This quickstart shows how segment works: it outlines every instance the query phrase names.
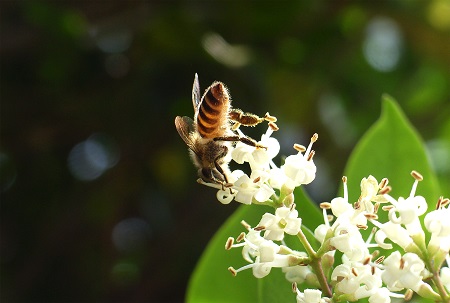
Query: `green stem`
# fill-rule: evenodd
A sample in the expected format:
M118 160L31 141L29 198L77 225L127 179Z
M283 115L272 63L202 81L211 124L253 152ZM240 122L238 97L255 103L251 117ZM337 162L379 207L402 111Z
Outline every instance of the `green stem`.
M300 230L297 236L300 241L304 247L311 261L309 265L311 266L315 273L323 291L327 297L332 298L332 292L329 285L326 277L323 270L321 261L321 257L318 257L317 253L312 247L306 237L304 233Z
M441 281L438 270L436 270L431 261L427 256L426 261L426 263L428 267L431 271L433 275L432 280L437 288L438 292L442 299L442 302L449 303L450 303L450 297Z

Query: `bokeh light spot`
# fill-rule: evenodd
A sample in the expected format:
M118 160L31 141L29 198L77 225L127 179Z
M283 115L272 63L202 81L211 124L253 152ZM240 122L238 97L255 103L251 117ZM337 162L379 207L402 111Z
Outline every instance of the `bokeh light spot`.
M429 21L431 25L438 29L443 30L450 30L450 0L435 0L430 3L428 8L428 12L427 16Z
M94 134L84 141L74 146L68 156L68 167L71 173L76 179L84 181L91 181L96 179L102 175L107 170L116 165L119 159L119 150L113 139L104 134Z
M127 218L118 223L114 228L112 232L112 240L117 250L124 253L130 253L138 251L145 247L149 240L152 233L149 224L145 220L138 218Z
M394 70L398 64L401 56L403 40L401 31L394 21L385 17L376 17L368 25L366 29L366 37L363 46L363 50L365 58L372 68L381 72L388 72Z
M244 66L248 64L250 60L250 53L247 47L243 46L238 46L230 45L223 37L216 33L208 33L203 37L202 42L204 49L215 59L219 62L230 67L240 67Z
M112 54L117 53L121 53L127 50L130 46L132 41L133 36L131 30L125 27L120 27L116 28L111 28L103 30L100 30L96 28L92 28L90 31L91 36L94 38L98 48L104 52Z

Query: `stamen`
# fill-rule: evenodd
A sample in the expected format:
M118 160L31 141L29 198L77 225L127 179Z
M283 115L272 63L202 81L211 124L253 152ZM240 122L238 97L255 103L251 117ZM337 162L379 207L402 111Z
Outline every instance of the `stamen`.
M375 275L376 268L373 266L371 268L371 274L374 275Z
M298 283L294 282L292 284L292 289L293 293L296 293L298 288L297 289L297 284Z
M253 183L258 183L261 179L261 177L259 176L253 180Z
M380 184L378 184L378 188L381 189L385 188L388 184L389 182L388 178L385 178L381 179Z
M238 269L237 270L230 266L228 269L233 275L234 276L236 276L238 272L254 267L256 265L253 263L246 265Z
M295 143L293 147L296 151L301 152L302 152L306 151L306 147L302 145Z
M385 205L387 206L383 206L382 209L384 211L389 211L393 208L395 207L392 205Z
M273 122L269 122L268 124L271 130L274 131L278 131L279 129L279 127Z
M413 296L414 293L413 290L409 289L407 289L404 295L404 300L407 301L411 300Z
M266 229L266 227L264 226L258 226L253 229L256 231L261 231Z
M315 151L313 150L312 149L307 158L307 161L313 160L312 159L315 154Z
M441 203L441 207L445 207L450 204L450 199L448 198L444 198Z
M320 204L320 208L325 209L331 209L331 203L327 202L323 202L321 203Z
M360 229L366 230L368 227L367 225L359 224L357 224L356 227Z
M380 252L379 250L375 250L371 255L372 257L372 259L377 257L380 253ZM376 228L373 228L372 232L374 233L374 229L376 232Z
M247 235L243 232L240 233L240 234L236 239L237 242L240 242L245 239L245 235Z
M413 185L410 193L410 197L414 197L418 184L418 182L423 180L423 176L419 173L413 170L411 173L411 174L415 180L415 181Z
M378 219L378 215L374 214L371 214L367 213L363 215L369 220L376 220Z
M334 216L332 215L327 215L328 222L332 222L334 220Z
M400 258L400 263L399 267L402 271L404 268L405 264L405 260L402 258Z
M414 170L411 173L411 177L412 175L414 179L418 181L422 181L423 180L423 176L418 172Z
M268 113L270 112L267 112L264 117L265 120L269 122L277 122L277 118L274 116L272 116Z
M385 188L380 189L379 194L382 195L388 194L392 189L392 187L388 186L383 187Z
M374 206L374 213L376 214L378 211L381 204L379 203L381 202L377 202Z
M357 277L358 275L358 274L355 268L352 267L351 271L354 276Z
M237 275L237 271L232 267L230 266L228 269L234 277L235 276Z
M318 134L316 133L315 132L311 138L311 142L316 142L318 139Z
M342 178L343 183L344 195L344 200L347 201L348 201L348 191L347 182L347 178L348 177L344 176Z
M230 237L229 237L226 242L225 247L226 250L230 250L231 249L233 244L234 244L234 238Z
M382 256L378 258L375 260L376 265L377 264L380 264L384 261L385 257L386 256Z
M247 221L242 220L241 223L241 225L243 225L245 229L250 230L251 229L251 225L246 222Z
M292 211L296 208L296 204L294 203L292 203L290 207L290 211Z

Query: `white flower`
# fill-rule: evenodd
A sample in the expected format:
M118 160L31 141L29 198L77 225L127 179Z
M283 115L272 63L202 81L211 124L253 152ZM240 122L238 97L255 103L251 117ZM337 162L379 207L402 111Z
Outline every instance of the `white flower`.
M217 197L220 202L224 204L230 203L233 199L238 202L245 204L250 204L255 201L258 202L264 202L270 199L270 198L275 192L266 182L269 177L269 173L262 171L254 171L250 177L241 171L240 170L236 170L231 173L231 178L234 182L233 186L222 189L221 190L220 185L207 183L207 185L214 187L219 187L219 191L217 193Z
M399 245L405 250L413 241L408 232L408 231L399 224L392 223L391 221L385 222L387 223L382 224L374 220L370 220L374 225L380 228L375 235L375 240L379 246L385 249L391 249L392 245L388 243L384 243L384 239L388 238L395 243Z
M442 251L447 252L450 250L450 209L448 208L441 207L433 211L432 211L425 216L425 226L431 234L431 238L429 243L429 247L442 250Z
M447 289L448 290L450 291L450 268L448 267L442 267L440 273L441 282L442 282Z
M293 188L297 187L303 184L308 184L312 182L315 178L316 170L317 170L313 160L307 160L306 157L299 152L299 153L295 155L291 155L287 157L284 164L281 168L282 168L285 174L289 179L287 185L288 187Z
M330 239L330 244L340 251L344 253L351 261L357 261L361 260L369 254L367 246L359 230L356 226L349 224L345 225L340 225L336 228L334 237Z
M297 298L296 296L297 303L326 303L325 299L320 296L322 296L322 292L320 290L316 289L305 289L303 293L300 290L296 289L297 293Z
M399 251L395 251L385 259L383 263L384 267L384 270L381 276L383 281L391 291L399 291L405 288L409 288L417 292L422 284L425 284L422 280L423 276L422 275L425 265L423 261L415 253L405 253L402 257Z
M314 134L311 139L310 143L304 154L302 154L303 149L296 149L300 151L297 154L288 156L285 160L284 164L281 168L284 172L288 179L286 183L286 186L293 190L294 188L303 184L308 184L312 182L315 178L316 171L317 169L314 163L312 158L314 154L314 151L312 151L312 144L317 140L318 136L317 134Z
M285 273L285 277L289 282L293 283L295 282L299 284L303 283L306 279L309 274L313 274L310 265L306 266L294 265L296 266L291 266L282 268L283 273ZM298 252L298 256L303 257L307 257L307 254L304 252Z
M257 143L267 148L256 148L242 142L238 142L233 150L231 154L232 159L239 164L243 164L244 162L248 162L252 170L261 169L265 170L269 170L270 166L270 161L279 153L280 147L278 140L274 138L270 137L273 131L269 126L266 134L262 135L261 140ZM239 129L238 131L241 136L245 136Z
M368 264L365 265L358 262L344 262L344 264L340 264L334 269L331 277L332 281L338 281L336 285L337 290L342 293L352 295L353 298L357 300L363 298L369 297L378 291L382 287L382 282L379 271L372 272L372 267Z
M425 226L430 233L434 234L439 237L446 237L450 236L450 208L439 208L428 213L425 217Z
M295 208L291 208L284 206L276 209L275 215L269 213L265 213L262 218L258 225L259 226L263 226L265 230L264 237L269 240L282 240L284 237L284 233L292 235L296 235L299 231L301 227L302 218L298 218L298 212Z
M255 182L251 178L244 174L235 182L232 188L237 191L235 198L236 201L245 204L251 204L254 199L259 202L264 202L268 200L274 193L274 191L271 187L266 184L262 183L261 181Z

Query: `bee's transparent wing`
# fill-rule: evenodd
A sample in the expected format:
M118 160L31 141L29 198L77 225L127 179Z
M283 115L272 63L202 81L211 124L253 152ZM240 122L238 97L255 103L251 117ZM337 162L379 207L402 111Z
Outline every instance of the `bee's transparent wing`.
M195 131L194 123L192 119L188 117L184 116L183 117L177 116L175 119L175 125L178 132L180 136L186 144L190 149L197 153L197 151L194 143L191 138L190 134Z
M198 107L200 103L201 98L199 82L197 73L196 72L193 84L192 93L192 99L194 111L196 113L198 109Z

